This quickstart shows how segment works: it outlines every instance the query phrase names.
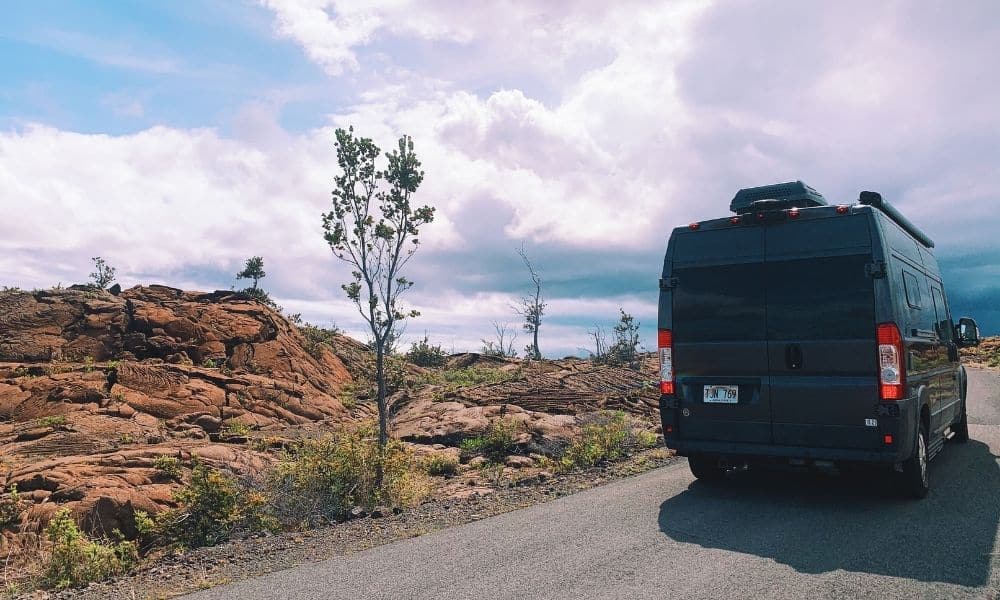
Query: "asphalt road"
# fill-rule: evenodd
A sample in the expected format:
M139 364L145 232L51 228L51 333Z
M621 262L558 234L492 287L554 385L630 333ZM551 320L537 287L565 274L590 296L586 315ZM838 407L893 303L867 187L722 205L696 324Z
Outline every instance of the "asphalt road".
M1000 373L970 372L970 443L949 445L931 464L932 492L922 501L901 500L883 475L743 474L719 488L694 481L684 460L649 473L536 506L432 534L194 594L190 599L337 598L473 598L478 599L675 598L997 598L1000 587L996 540L1000 513L1000 466L994 452L1000 453Z

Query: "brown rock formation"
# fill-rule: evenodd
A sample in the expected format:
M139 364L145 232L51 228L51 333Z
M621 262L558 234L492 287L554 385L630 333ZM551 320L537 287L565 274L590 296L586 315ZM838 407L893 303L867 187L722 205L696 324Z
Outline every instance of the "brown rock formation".
M342 422L350 417L337 396L351 377L343 362L324 346L307 353L300 332L276 311L234 292L196 293L158 286L132 288L117 296L87 288L0 294L0 487L15 486L31 504L17 528L22 532L37 531L58 507L69 506L91 531L134 533L134 510L155 511L171 504L171 492L178 483L154 467L155 458L166 455L187 459L194 453L207 462L249 472L259 471L268 458L243 446L213 442L226 427L237 431L260 430L262 435L326 421ZM0 548L15 542L15 532L5 531Z

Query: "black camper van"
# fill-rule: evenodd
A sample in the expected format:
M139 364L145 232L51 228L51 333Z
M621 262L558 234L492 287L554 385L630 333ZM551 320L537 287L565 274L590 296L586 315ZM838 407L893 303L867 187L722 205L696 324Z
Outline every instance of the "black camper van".
M735 467L774 464L829 467L853 463L881 464L896 471L905 493L922 498L929 489L927 464L949 440L967 441L966 373L959 360L958 347L979 344L978 326L966 317L954 325L931 240L875 192L861 192L858 203L830 206L820 194L800 181L740 190L730 204L733 215L673 229L665 256L659 294L658 337L661 377L660 411L666 445L688 459L693 474L700 479L719 479Z

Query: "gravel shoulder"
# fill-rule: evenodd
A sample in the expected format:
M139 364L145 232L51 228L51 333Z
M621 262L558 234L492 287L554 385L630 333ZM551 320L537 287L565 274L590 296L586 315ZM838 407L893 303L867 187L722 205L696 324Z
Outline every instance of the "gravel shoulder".
M169 598L335 557L349 555L371 548L539 504L667 465L676 459L661 448L639 453L624 461L584 471L504 483L487 493L473 493L464 498L432 499L415 508L400 513L365 517L326 527L301 532L258 536L234 540L221 545L153 558L131 575L113 581L95 584L81 590L69 590L35 597L82 600L119 599L123 600Z

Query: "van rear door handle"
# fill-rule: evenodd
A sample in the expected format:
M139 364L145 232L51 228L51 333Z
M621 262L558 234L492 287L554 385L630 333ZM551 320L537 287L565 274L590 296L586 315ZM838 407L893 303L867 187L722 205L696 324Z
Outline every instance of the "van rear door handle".
M798 369L802 368L803 356L801 345L792 343L794 344L787 344L785 350L786 366L790 369Z

